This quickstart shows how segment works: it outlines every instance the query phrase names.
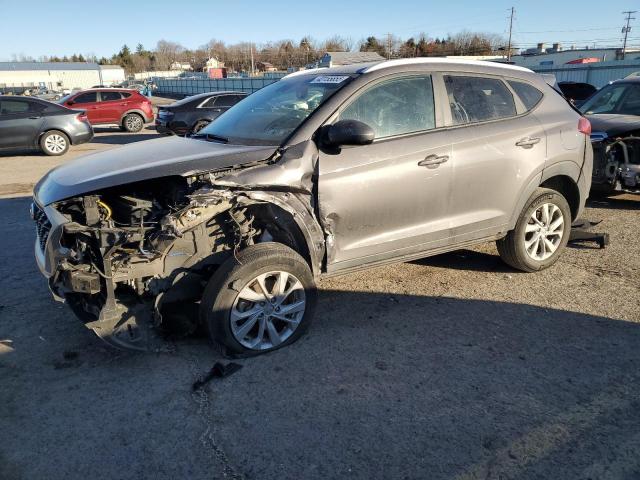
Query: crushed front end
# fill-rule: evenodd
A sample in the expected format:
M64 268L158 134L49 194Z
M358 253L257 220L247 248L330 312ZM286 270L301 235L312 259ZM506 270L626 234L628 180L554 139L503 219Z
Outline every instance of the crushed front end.
M98 192L59 201L43 207L35 196L31 214L36 224L35 256L55 298L68 304L77 316L102 339L114 346L140 350L152 350L161 345L157 333L167 311L197 319L197 307L207 281L218 266L236 251L256 242L278 241L304 251L306 243L293 218L311 215L308 198L292 193L236 190L216 187L209 176L201 177L170 177L110 188Z
M623 192L640 193L640 134L629 134L611 137L606 132L592 132L591 137L594 154L594 161L592 183L592 190L607 192Z

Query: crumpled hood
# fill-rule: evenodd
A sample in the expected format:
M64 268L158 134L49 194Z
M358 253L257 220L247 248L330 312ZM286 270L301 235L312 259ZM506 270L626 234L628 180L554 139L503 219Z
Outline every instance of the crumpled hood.
M276 151L277 147L230 145L173 136L153 140L143 141L107 151L87 155L53 169L40 180L34 189L34 195L40 205L47 205L53 202L105 188L145 180L174 175L185 176L221 169L268 159Z
M585 117L590 121L592 128L592 132L606 132L610 137L619 135L636 130L640 130L640 116L632 115L606 114L592 114Z

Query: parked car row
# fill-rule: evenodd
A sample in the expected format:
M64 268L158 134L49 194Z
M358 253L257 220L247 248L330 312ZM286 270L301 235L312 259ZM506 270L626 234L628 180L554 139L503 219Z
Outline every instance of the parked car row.
M106 88L80 91L66 96L53 103L34 96L0 96L0 150L22 148L38 148L47 155L62 155L68 150L70 145L76 145L90 141L93 137L93 125L116 125L126 132L140 132L146 123L151 123L154 119L153 107L149 100L136 91L124 89Z

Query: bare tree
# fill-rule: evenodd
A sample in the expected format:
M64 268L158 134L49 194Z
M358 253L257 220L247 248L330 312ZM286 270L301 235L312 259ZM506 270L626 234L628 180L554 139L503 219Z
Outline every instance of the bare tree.
M164 40L159 40L156 46L155 55L155 68L159 70L168 70L173 63L177 60L179 55L185 51L184 47L177 43Z
M353 40L349 38L345 38L338 35L334 35L323 42L321 50L326 51L341 51L346 52L352 50L354 44Z

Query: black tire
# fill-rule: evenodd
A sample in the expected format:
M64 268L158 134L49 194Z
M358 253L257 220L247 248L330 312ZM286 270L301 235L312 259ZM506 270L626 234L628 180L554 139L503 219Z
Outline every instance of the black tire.
M124 116L122 123L122 127L129 133L134 133L138 132L142 130L144 126L144 118L140 115L136 113L130 113Z
M307 330L314 315L317 298L317 292L312 273L307 263L297 252L282 244L269 242L250 246L231 257L221 265L209 281L204 291L200 309L200 318L208 332L211 340L225 347L229 352L237 354L254 355L269 352L293 343ZM304 296L305 303L302 317L293 328L292 323L273 318L265 314L261 304L267 303L266 308L280 308L265 302L252 302L240 299L240 292L250 285L257 276L278 271L287 272L289 276L287 282L294 283L293 279L298 279L302 287L295 291L295 295ZM233 331L231 318L233 309L239 310L242 302L245 311L257 309L263 312L261 317L253 321L253 325L243 338L238 339ZM271 342L271 333L266 323L261 323L266 315L265 321L276 327L276 334L279 326L284 335L289 334L279 343ZM252 332L258 340L261 330L265 339L265 343L253 348L247 344ZM249 318L237 328L238 331L251 322ZM283 309L289 305L283 303ZM285 282L285 287L290 284Z
M497 248L501 258L507 264L516 269L527 272L538 271L549 267L555 263L566 246L570 234L572 218L570 208L564 196L557 191L545 188L538 188L529 199L519 217L515 228L504 237L496 242ZM559 210L563 218L563 226L556 231L563 232L555 250L548 258L536 259L529 254L525 246L525 240L530 241L538 232L526 232L527 226L535 227L531 216L540 208L544 208L545 203L555 205ZM538 254L537 246L534 255Z
M192 135L193 134L197 133L211 123L207 120L198 120L194 125L191 130Z
M52 156L58 156L62 155L68 151L70 144L70 140L66 134L57 130L52 130L44 133L41 137L39 143L40 149L45 155Z

